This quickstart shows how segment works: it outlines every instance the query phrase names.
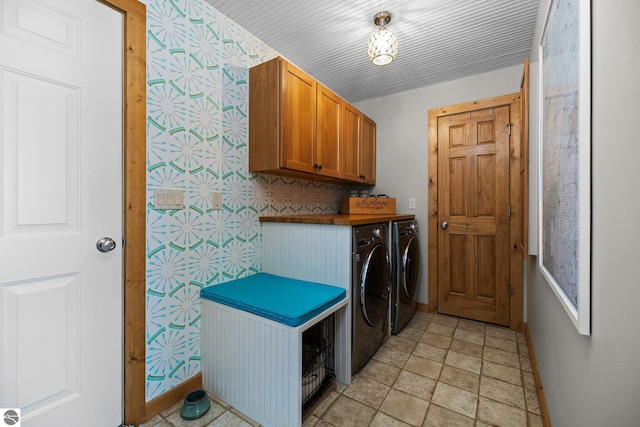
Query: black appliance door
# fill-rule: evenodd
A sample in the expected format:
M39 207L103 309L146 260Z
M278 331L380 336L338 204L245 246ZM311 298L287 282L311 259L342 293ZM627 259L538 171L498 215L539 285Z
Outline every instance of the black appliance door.
M366 258L361 271L360 284L360 305L363 316L366 322L371 326L383 326L385 325L389 304L389 259L386 247L382 244L376 244L368 254Z
M416 235L412 235L409 239L402 255L402 283L401 292L399 292L401 300L406 303L411 304L413 301L417 290L420 267L419 257L420 257L419 241Z

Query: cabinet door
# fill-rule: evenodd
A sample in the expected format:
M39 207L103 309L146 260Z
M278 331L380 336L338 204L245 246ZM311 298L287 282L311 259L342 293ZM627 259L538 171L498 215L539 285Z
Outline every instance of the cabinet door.
M286 61L282 61L282 115L281 120L282 134L282 163L285 168L306 172L314 173L316 144L316 82L304 72Z
M360 181L360 158L359 154L360 150L361 124L361 112L346 102L343 102L342 119L342 178L353 181Z
M375 184L376 176L376 123L365 115L362 115L362 131L360 155L361 178L363 182L370 184Z
M322 85L318 83L317 98L317 135L316 145L317 149L316 154L316 170L318 174L333 177L340 177L341 137L341 117L342 99Z

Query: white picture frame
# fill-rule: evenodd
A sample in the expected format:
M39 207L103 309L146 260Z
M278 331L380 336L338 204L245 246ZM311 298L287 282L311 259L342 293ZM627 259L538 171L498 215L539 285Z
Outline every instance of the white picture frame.
M591 55L590 0L551 0L539 42L539 168L538 267L580 334L590 335L591 329L590 307L591 303L591 96Z

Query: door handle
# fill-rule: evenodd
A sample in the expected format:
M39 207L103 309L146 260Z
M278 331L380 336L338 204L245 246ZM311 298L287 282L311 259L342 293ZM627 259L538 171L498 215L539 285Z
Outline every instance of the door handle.
M446 221L442 223L441 226L442 229L447 229L448 227L448 221L447 223Z
M108 237L104 237L97 241L96 245L97 249L101 252L108 252L114 250L116 246L116 242L112 239Z

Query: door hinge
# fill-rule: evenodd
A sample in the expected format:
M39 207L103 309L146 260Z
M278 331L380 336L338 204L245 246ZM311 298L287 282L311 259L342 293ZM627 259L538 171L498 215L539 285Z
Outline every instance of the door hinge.
M513 292L513 287L511 285L507 285L507 288L509 297L511 297Z
M511 217L512 213L511 205L508 205L508 217Z
M123 248L126 247L126 240L123 236L122 241L122 246Z
M511 131L513 124L514 123L508 123L507 126L509 129L508 134L511 135Z

